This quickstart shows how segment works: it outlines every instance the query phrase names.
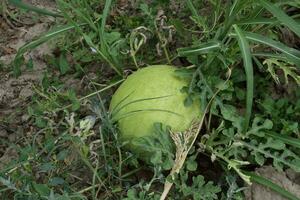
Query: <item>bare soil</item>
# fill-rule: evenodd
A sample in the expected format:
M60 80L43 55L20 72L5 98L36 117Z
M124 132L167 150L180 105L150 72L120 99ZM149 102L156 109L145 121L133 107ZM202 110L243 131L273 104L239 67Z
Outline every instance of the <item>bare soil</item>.
M28 42L31 41L49 29L53 23L54 19L50 17L40 16L42 17L33 17L31 13L19 13L15 7L7 4L7 7L0 14L0 97L0 169L10 160L16 157L16 151L12 148L9 147L8 143L17 142L18 138L24 136L24 131L29 128L30 124L26 124L28 117L26 108L30 101L31 97L34 93L32 85L39 84L43 76L43 72L47 66L43 57L44 55L51 54L53 49L51 45L47 44L42 45L24 56L27 61L30 57L33 62L34 70L27 70L23 67L21 76L17 78L13 76L12 69L12 63L19 48ZM26 0L25 2L44 8L51 10L55 10L55 2L51 0ZM10 13L16 15L16 20L9 17Z

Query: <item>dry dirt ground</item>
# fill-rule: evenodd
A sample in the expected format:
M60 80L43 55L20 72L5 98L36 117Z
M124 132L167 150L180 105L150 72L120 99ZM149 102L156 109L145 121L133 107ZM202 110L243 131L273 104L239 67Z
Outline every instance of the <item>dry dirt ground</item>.
M34 70L30 71L26 71L17 79L13 77L11 72L6 72L10 69L0 72L1 79L0 80L0 118L10 113L10 109L13 109L21 104L32 95L31 85L41 79L43 69L45 69L46 65L42 58L42 55L51 54L51 47L46 43L25 56L27 59L31 57L33 60ZM16 21L9 19L6 13L6 17L0 15L0 61L4 69L8 68L13 60L18 49L27 42L32 40L49 29L54 20L49 17L41 17L37 19L33 19L29 14L20 14L20 20ZM26 1L28 2L48 9L54 7L55 5L54 1L44 0L36 1L38 0ZM8 6L7 10L2 12L8 12L12 13L17 11L12 7Z
M51 45L47 44L42 45L25 56L26 59L32 58L34 67L34 70L25 70L24 68L20 77L15 78L11 70L11 64L19 48L27 42L32 40L49 29L55 18L39 16L38 18L33 16L32 13L20 13L17 9L10 5L7 5L0 13L0 138L8 142L17 142L18 139L24 135L26 130L30 129L29 125L26 123L28 119L26 108L33 93L33 85L39 83L42 78L44 70L47 66L43 58L44 55L51 54L52 50ZM7 144L0 144L0 168L11 159L13 159L16 154L12 148L8 148ZM26 0L25 2L44 8L51 10L55 10L55 2L51 0ZM9 14L16 15L16 19L9 18ZM5 4L5 0L1 3Z
M33 60L34 70L24 70L19 78L14 77L10 69L10 65L13 60L18 49L27 42L32 40L42 33L48 30L54 22L54 18L40 16L36 18L27 13L21 13L17 20L10 19L8 15L3 13L4 12L17 13L17 9L12 6L8 6L6 11L4 10L0 16L0 139L9 143L17 143L19 137L26 137L26 131L30 129L30 124L27 124L28 116L26 113L26 107L30 102L31 97L34 93L32 86L41 82L44 69L48 66L43 59L43 55L52 54L53 46L46 44L39 47L26 55L27 60L30 56ZM269 179L295 194L300 198L300 176L293 171L279 172L269 166L265 166L256 170L257 173ZM245 193L247 200L283 200L284 198L269 189L253 183ZM15 150L0 142L0 169L6 165L4 164L15 158L17 154ZM26 0L25 2L50 10L55 10L55 0Z

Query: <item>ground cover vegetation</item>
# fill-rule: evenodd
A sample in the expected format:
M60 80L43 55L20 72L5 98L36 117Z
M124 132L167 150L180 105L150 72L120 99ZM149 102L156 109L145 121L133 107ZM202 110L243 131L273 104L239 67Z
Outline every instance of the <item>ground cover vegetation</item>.
M7 2L18 7L20 12L31 12L35 15L46 15L54 19L51 29L21 47L10 66L1 66L18 77L25 70L35 70L34 63L25 56L41 44L50 43L55 46L53 55L45 57L47 64L40 83L34 86L34 93L29 104L21 111L29 114L28 122L31 126L30 134L22 136L14 144L1 138L1 143L15 149L18 156L0 169L0 193L2 199L124 199L128 200L183 199L245 199L245 192L251 183L257 183L269 187L288 199L298 199L295 195L253 171L260 166L272 166L279 171L290 169L300 172L300 75L299 71L300 63L300 2L296 0L285 1L249 0L193 0L181 1L177 0L143 1L56 0L56 11L41 9L19 1L11 0ZM136 141L141 146L152 154L147 162L126 147L126 143L121 139L118 125L112 118L109 107L113 93L129 74L139 69L156 64L177 66L176 77L189 79L188 85L180 90L187 96L182 103L188 108L196 101L200 102L201 119L187 130L181 133L173 133L159 122L153 124L154 134ZM66 85L63 77L81 80L85 87L80 89ZM4 123L10 123L12 119L8 117ZM90 76L91 70L95 76Z

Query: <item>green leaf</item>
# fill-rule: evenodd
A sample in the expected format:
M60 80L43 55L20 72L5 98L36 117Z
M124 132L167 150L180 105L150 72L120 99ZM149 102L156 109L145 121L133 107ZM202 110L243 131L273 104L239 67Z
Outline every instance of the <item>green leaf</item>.
M127 198L123 199L126 200L137 200L138 199L136 190L134 189L129 189L127 192Z
M42 164L39 168L40 170L40 172L48 172L55 169L55 166L50 162Z
M50 193L50 191L49 187L45 184L41 184L33 183L33 187L37 193L41 196L48 196Z
M51 189L48 199L49 200L56 200L56 198L52 189Z
M35 119L35 124L40 128L45 128L47 126L48 122L43 118L41 117L43 116L37 116Z
M264 25L269 24L273 24L279 21L275 19L274 19L259 17L260 18L248 19L244 19L237 22L236 24L241 25L258 24L262 24Z
M24 53L30 49L32 49L40 45L45 42L46 42L55 37L67 31L71 30L75 28L75 26L71 25L68 25L64 26L58 27L41 36L37 39L33 41L26 44L19 49L17 54L16 57L17 58L18 58L24 54ZM80 24L79 26L83 26L87 24L85 22L84 24Z
M196 22L196 24L200 26L201 28L202 26L205 32L207 28L206 22L204 21L206 21L204 17L198 14L197 10L194 6L191 0L187 0L187 2L186 0L187 6L190 10L192 14L191 19L192 17L192 20Z
M269 130L272 129L273 125L273 122L271 120L267 119L265 119L265 120L259 117L255 117L252 124L251 128L247 133L247 135L251 135L249 134L255 135L261 137L265 137L265 130Z
M190 160L190 159L186 161L187 169L189 171L195 171L196 170L198 165L196 161L194 160Z
M181 79L192 78L194 71L184 68L180 68L176 70L175 69L174 75ZM186 92L185 89L182 89L181 92Z
M246 74L247 82L246 104L246 109L244 127L244 131L245 133L248 129L250 121L250 119L252 111L253 95L254 91L254 86L253 69L252 58L248 42L245 37L243 32L237 25L233 25L234 28L237 35L238 42L240 47L243 59L243 62Z
M150 160L152 164L156 165L160 163L162 163L162 152L160 151L155 151L157 152L153 152L153 153Z
M300 37L300 24L295 21L294 19L289 16L282 10L276 6L272 3L268 1L264 0L259 0L259 3L276 17L282 24L286 26L290 29Z
M80 102L78 98L76 96L76 92L75 94L74 90L69 90L68 93L68 97L72 104L71 109L72 107L72 111L75 111L79 109L80 107Z
M170 19L170 23L175 27L176 31L181 37L185 38L186 36L186 30L184 29L184 25L182 21L178 19Z
M19 191L16 187L16 185L9 179L3 178L5 177L0 176L0 183L10 189L10 190Z
M30 56L30 59L28 61L26 65L27 69L32 70L34 65L33 64L33 60Z
M276 140L272 138L268 138L267 141L268 139L268 148L271 148L277 150L284 150L285 146L286 147L284 143L285 142L283 142L280 140Z
M179 48L177 49L179 57L180 56L186 56L197 55L206 54L206 53L215 51L221 48L221 43L216 41L210 41L212 42L208 42L198 45L194 45L190 47L183 48Z
M171 139L169 132L169 127L167 127L161 123L154 123L153 127L154 131L153 135L139 138L135 138L131 140L131 143L136 147L137 147L145 152L141 152L141 155L152 155L148 158L144 158L147 162L149 161L155 166L160 166L165 170L171 169L174 162L173 160L174 156L174 145Z
M93 50L101 56L101 58L105 60L110 65L113 70L115 70L116 73L121 76L122 74L120 71L119 67L117 67L112 61L110 57L112 55L107 53L109 51L103 51L98 49L97 45L95 45L90 37L86 34L82 33L83 37L87 43L92 49L93 47ZM108 48L107 46L106 48Z
M194 197L191 199L198 200L209 200L218 199L218 195L217 195L221 190L220 186L215 186L212 181L206 182L205 183L204 177L200 175L197 176L192 178L192 185L190 186L189 187L186 183L188 178L188 174L183 172L180 172L180 181L175 181L176 189L183 193L183 197Z
M111 32L109 33L105 33L105 38L106 42L110 45L112 44L121 38L121 34L118 32Z
M278 170L282 170L283 166L284 165L293 169L298 172L300 172L300 157L296 154L290 150L286 148L284 143L281 141L275 140L272 138L268 138L266 142L265 142L260 139L259 138L259 143L257 140L253 139L249 142L239 141L239 143L250 150L252 155L259 157L259 155L263 155L266 158L272 158L274 167Z
M148 15L151 15L150 10L148 4L144 3L143 2L140 6L140 8L142 11L143 12Z
M292 48L289 47L282 43L271 39L265 36L263 36L259 34L248 32L244 32L246 39L259 43L264 44L273 48L283 53L288 57L290 61L300 66L300 51L296 49ZM230 34L231 36L236 37L237 35L233 33L234 34Z
M252 54L253 56L262 57L270 58L274 58L282 60L288 60L288 57L284 54L271 53L265 52L253 52Z
M234 106L226 104L222 104L224 105L219 109L221 109L221 113L224 119L225 119L232 122L233 127L237 128L238 132L242 132L243 127L243 123L244 119L238 114L236 108Z
M70 68L67 60L65 55L62 53L59 58L59 68L62 75L66 74L69 70Z
M73 5L75 4L69 1L59 0L57 0L57 3L60 8L61 9L65 19L67 19L70 23L70 24L74 25L77 31L80 32L82 31L79 28L79 24L72 19L69 15L69 10L66 10L66 8L70 9L71 10L75 13L76 17L80 19L80 21L86 23L93 29L96 34L97 30L98 32L97 23L94 23L93 20L90 15L86 15L88 14L82 12L82 10L77 8L78 5ZM87 5L85 9L89 10Z
M267 65L267 69L270 73L272 77L278 85L279 84L280 84L279 78L275 72L276 71L275 68L278 69L278 68L282 70L284 74L285 84L288 84L289 82L289 78L292 78L300 87L300 75L297 74L297 68L292 65L292 64L285 61L281 61L278 59L272 58L268 58L270 59L266 59L263 63L265 65Z
M105 27L107 18L109 14L109 12L112 2L112 0L106 0L105 3L105 5L103 11L101 22L100 33L102 37L100 37L101 43L100 42L101 46L101 50L106 56L108 53L108 45L105 39Z
M279 134L272 132L267 132L265 133L268 137L269 136L273 138L281 141L285 143L286 144L288 144L300 149L300 139L292 137L287 136L285 135Z
M63 150L59 152L56 157L58 161L59 160L62 161L63 160L68 156L69 152L68 150Z
M54 13L45 9L42 9L25 3L20 0L9 0L9 3L15 5L17 7L27 10L35 12L39 14L47 15L55 17L62 17L62 15L58 13Z
M65 180L59 177L54 177L49 180L49 185L54 186L56 186L64 184L65 181L63 181Z
M265 162L265 159L263 155L261 154L256 153L254 154L255 160L261 167Z

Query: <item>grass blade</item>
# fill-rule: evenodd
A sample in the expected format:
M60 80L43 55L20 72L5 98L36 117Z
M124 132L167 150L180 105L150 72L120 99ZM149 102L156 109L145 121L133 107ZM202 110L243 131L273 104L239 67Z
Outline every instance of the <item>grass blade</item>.
M105 3L105 4L102 16L101 24L100 29L101 51L106 53L107 55L108 53L108 47L107 43L105 39L105 27L107 18L109 14L109 12L112 2L112 0L106 0Z
M68 8L74 12L80 19L82 23L86 23L96 32L97 32L97 28L93 21L90 17L89 15L84 15L86 14L82 13L80 9L76 9L72 4L67 2L63 0L57 0L58 5L63 14L65 19L66 19L70 22L72 18L67 15L68 12L65 10L64 9L64 8ZM75 24L77 23L70 23L76 25Z
M284 54L278 54L266 52L256 52L251 54L254 56L261 57L274 58L282 60L288 60L287 56Z
M300 24L295 21L294 19L287 15L284 11L273 4L265 0L259 0L260 4L270 12L281 22L290 29L296 34L300 37Z
M114 71L120 76L122 76L122 74L120 70L117 66L112 58L110 51L105 39L105 31L103 34L101 28L98 28L90 19L90 17L85 17L83 18L89 25L94 31L99 33L100 43L100 48L98 48L98 44L93 43L93 38L90 37L88 33L87 35L84 30L79 27L77 22L68 15L67 12L64 12L64 17L68 20L70 24L74 25L74 27L82 36L87 44L98 54L101 59L105 60ZM65 0L57 0L62 9L68 8L73 10L75 9L73 5L64 1ZM106 15L108 15L109 8L111 2L106 1L106 6L103 12L106 12ZM79 16L76 17L82 18L81 16L85 15L82 12L78 11L75 13ZM104 13L102 16L102 22L104 17L105 19ZM105 25L103 28L103 32L105 30L104 29Z
M38 46L61 34L74 28L76 27L72 25L67 25L55 29L41 36L37 39L33 41L26 44L20 48L16 56L16 59L20 58L25 52ZM83 26L87 24L85 22L84 24L80 24L80 26Z
M281 140L282 141L286 144L288 144L300 149L300 139L299 139L292 137L287 136L275 133L269 132L264 133L268 136L273 137L275 139Z
M246 74L247 84L246 103L246 109L244 127L244 132L246 132L249 126L250 119L252 110L253 96L254 89L253 70L252 58L248 42L242 31L237 25L233 25L234 28L237 35L238 42L240 47L243 59L243 63Z
M23 1L17 0L9 0L9 3L19 8L20 8L30 11L36 12L36 13L50 16L55 17L62 17L62 15L61 14L52 12L45 9L40 8L21 2Z
M27 43L19 49L15 57L14 62L14 72L16 76L20 75L20 65L21 65L20 61L22 60L24 53L25 53L30 50L35 48L40 45L61 34L65 32L75 28L75 26L71 25L65 25L67 26L63 26L50 31L47 33L41 36L37 39L28 43ZM80 26L83 26L87 24L85 22L84 24L80 24Z
M207 30L208 29L206 24L205 22L205 18L199 15L191 0L187 0L187 6L190 10L192 14L192 18L193 16L197 21L199 23L203 26L204 30Z
M213 42L209 42L194 46L190 47L183 48L179 48L177 49L179 57L180 56L197 55L205 54L209 52L214 51L221 48L221 44L220 42L212 41Z
M300 51L296 49L292 48L289 47L282 43L271 39L267 37L263 36L259 34L248 32L244 32L246 39L259 43L264 44L273 48L283 53L288 57L290 61L298 65L300 64ZM238 35L234 33L233 33L229 35L232 36L236 37Z
M278 185L267 179L252 172L248 172L244 171L245 174L249 176L250 176L251 181L260 184L269 188L278 193L284 197L290 200L300 200L300 199L296 197L296 196Z
M283 24L282 22L275 18L258 17L257 18L243 19L237 22L236 24L241 25L247 25L251 24L254 25L258 24L269 25L276 25ZM299 16L299 14L295 14L297 15L289 16L294 20L299 24L300 23L299 19L297 19Z
M264 24L262 25L271 24L278 23L278 20L274 19L266 18L258 18L254 19L250 19L242 20L236 23L236 24L241 25L247 25L252 24L250 25Z
M192 14L195 18L200 18L200 15L199 17L198 13L191 0L187 0L186 2L188 7L190 10ZM202 22L205 22L203 21L205 20L201 19Z

